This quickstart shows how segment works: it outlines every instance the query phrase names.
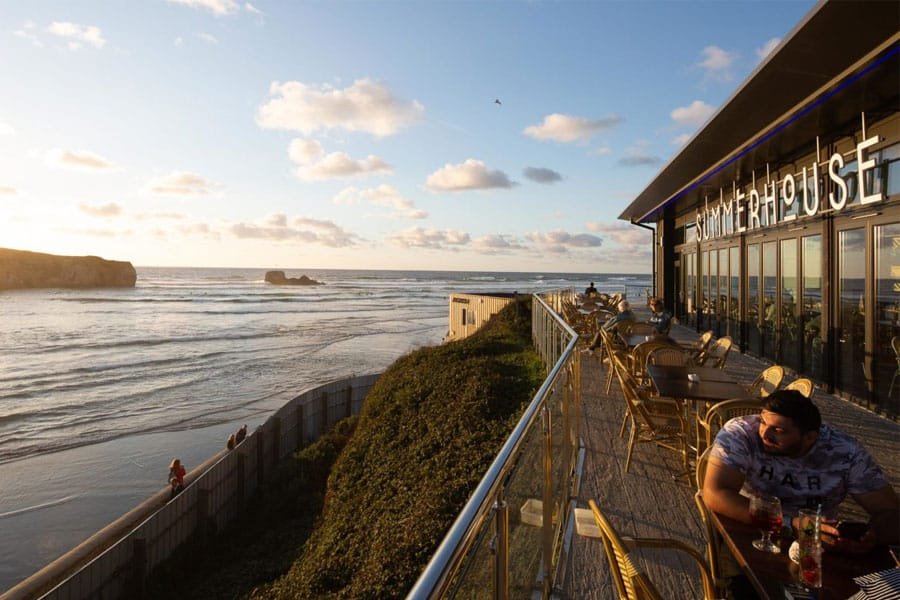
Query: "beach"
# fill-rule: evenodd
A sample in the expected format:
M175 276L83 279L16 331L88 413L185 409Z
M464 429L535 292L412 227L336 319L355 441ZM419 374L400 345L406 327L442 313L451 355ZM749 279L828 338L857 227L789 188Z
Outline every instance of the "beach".
M224 447L229 434L245 423L251 431L279 406L305 390L335 379L382 371L398 357L418 347L440 343L447 331L448 297L451 292L529 292L558 287L584 288L592 276L601 290L622 291L630 284L632 296L650 283L648 277L565 274L305 270L288 276L307 275L325 285L294 287L264 284L265 269L193 269L139 268L135 289L79 290L27 290L0 294L0 357L0 523L0 590L6 590L165 486L168 462L177 455L190 469Z

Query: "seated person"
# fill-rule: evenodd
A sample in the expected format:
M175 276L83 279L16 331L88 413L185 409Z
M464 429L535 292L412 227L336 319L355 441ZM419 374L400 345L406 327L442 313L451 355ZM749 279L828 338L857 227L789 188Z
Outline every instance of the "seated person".
M900 533L900 501L884 474L866 450L853 438L822 422L820 413L812 401L796 390L778 390L768 397L760 414L732 419L725 424L713 443L703 487L703 499L711 510L749 524L749 496L755 491L780 498L786 524L803 508L816 509L820 504L827 521L821 528L824 547L862 554L876 545L896 543ZM833 520L837 516L838 506L849 493L870 516L868 531L858 540L841 538Z
M594 285L594 282L590 282L590 286L585 289L584 295L588 297L598 293L598 291Z
M634 321L634 314L630 308L630 303L626 300L621 300L617 306L618 313L603 323L602 328L607 331L612 331L618 323L625 321ZM588 350L594 350L600 345L601 339L599 331L593 339L591 344Z
M649 320L659 334L667 335L671 328L671 314L666 311L662 300L658 298L655 298L651 300L650 308L653 313Z

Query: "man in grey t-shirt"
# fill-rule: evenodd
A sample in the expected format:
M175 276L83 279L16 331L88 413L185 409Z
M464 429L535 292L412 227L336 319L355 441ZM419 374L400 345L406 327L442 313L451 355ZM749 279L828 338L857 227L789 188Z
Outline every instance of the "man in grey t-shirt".
M749 523L749 497L755 491L781 498L786 523L803 507L816 508L820 503L827 518L836 516L838 505L850 494L871 516L869 531L860 541L842 539L832 524L822 525L823 541L828 545L853 552L863 552L880 543L896 543L900 526L900 501L881 470L869 454L855 439L821 422L821 417L813 402L795 390L779 390L768 397L760 415L731 419L719 433L712 448L703 489L704 502L715 512Z

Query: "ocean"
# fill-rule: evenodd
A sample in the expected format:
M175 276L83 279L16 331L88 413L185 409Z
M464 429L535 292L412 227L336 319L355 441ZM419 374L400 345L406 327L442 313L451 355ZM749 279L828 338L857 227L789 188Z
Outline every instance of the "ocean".
M288 271L289 278L303 274L324 284L310 287L271 286L263 281L265 269L140 268L134 289L30 290L0 292L0 591L4 591L71 548L164 486L168 462L178 455L189 469L222 448L230 432L247 423L251 431L275 409L305 390L335 379L382 371L400 356L420 347L439 344L447 332L450 292L532 292L563 287L581 290L592 280L600 290L642 297L651 284L649 275L330 270Z

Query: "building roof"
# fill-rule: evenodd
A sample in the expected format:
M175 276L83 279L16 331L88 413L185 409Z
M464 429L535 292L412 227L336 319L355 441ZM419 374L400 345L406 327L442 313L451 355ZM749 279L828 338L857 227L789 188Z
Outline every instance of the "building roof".
M654 222L659 213L699 186L717 192L720 186L729 186L744 173L749 181L749 171L801 147L815 143L816 136L831 132L851 121L858 123L860 114L874 106L896 105L900 92L900 11L896 2L870 1L846 2L833 0L820 3L789 33L778 47L754 71L709 120L622 213L619 218L633 222ZM770 9L775 6L762 4L760 10Z

